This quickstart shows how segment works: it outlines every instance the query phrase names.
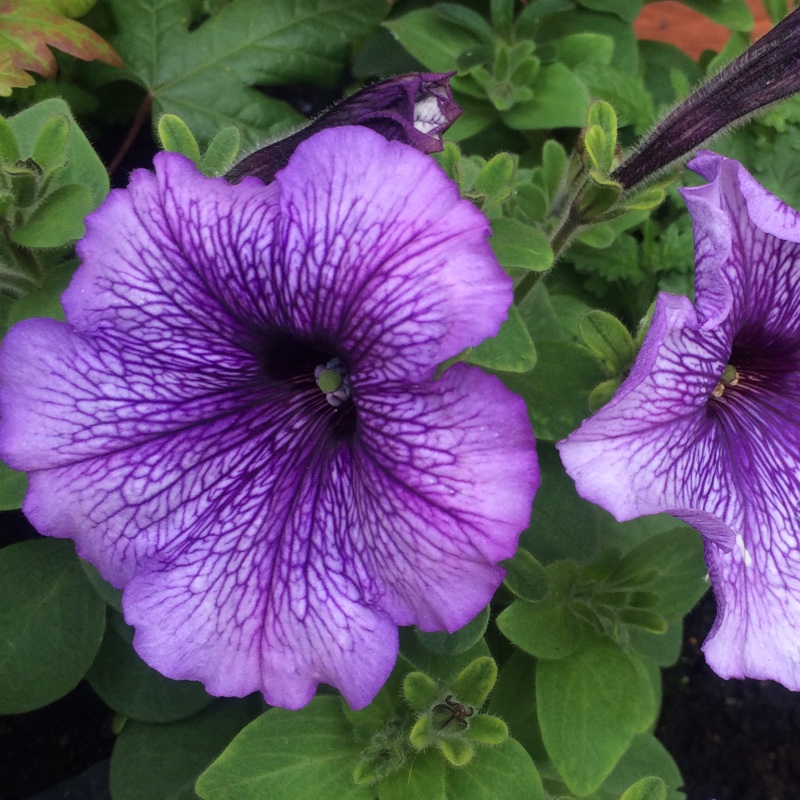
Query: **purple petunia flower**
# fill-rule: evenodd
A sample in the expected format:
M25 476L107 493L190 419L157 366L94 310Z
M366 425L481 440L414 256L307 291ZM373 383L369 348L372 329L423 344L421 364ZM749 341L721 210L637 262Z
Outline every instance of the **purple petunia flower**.
M427 156L364 128L342 127L321 132L300 145L288 166L269 187L250 177L236 185L204 177L179 154L158 154L155 174L136 170L127 189L114 191L87 222L87 234L78 247L83 263L63 298L68 323L39 319L17 324L0 350L0 453L13 466L31 473L24 511L43 534L75 539L79 553L121 588L126 619L136 627L135 647L147 662L171 678L201 680L212 694L241 696L260 689L269 703L296 709L309 701L319 681L337 686L354 709L368 704L391 671L398 651L397 625L452 631L464 625L486 604L505 575L497 562L513 555L539 480L534 445L523 401L478 369L456 364L434 381L437 364L498 331L511 300L511 286L489 249L487 220Z
M621 520L659 512L668 512L695 526L704 535L707 562L719 613L703 649L709 664L722 677L774 678L793 690L800 690L800 216L762 188L738 162L705 151L689 165L710 183L682 191L696 227L696 302L663 293L659 296L651 326L631 373L614 398L559 446L563 462L583 497L604 507Z
M452 73L409 73L384 80L361 89L323 113L299 130L248 155L231 168L225 178L235 184L248 175L257 177L266 183L271 182L278 171L286 166L293 152L300 143L321 130L333 127L356 125L371 128L389 140L401 141L425 153L439 152L443 149L442 138L444 133L460 115L461 109L453 98L449 83Z

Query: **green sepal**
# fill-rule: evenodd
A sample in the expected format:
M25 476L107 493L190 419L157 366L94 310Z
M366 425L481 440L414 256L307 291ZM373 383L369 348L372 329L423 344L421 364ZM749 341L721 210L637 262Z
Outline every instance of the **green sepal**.
M437 742L438 747L447 761L454 766L461 767L469 763L474 755L475 750L473 744L465 738L459 737L453 738L440 738Z
M188 126L180 117L172 114L162 114L158 121L157 127L158 137L163 149L167 151L181 154L188 158L199 167L201 163L201 156L198 143Z
M549 586L546 568L527 550L520 547L512 560L505 561L501 565L508 571L504 582L506 587L518 597L524 600L535 602L542 600L548 592Z
M665 200L666 194L664 189L660 187L650 187L639 192L624 200L624 211L643 210L651 210L659 206Z
M600 310L592 310L584 315L579 321L579 335L591 352L596 355L613 376L618 375L633 362L636 352L635 345L632 337L623 324L612 315Z
M427 713L419 718L412 728L409 734L409 739L413 747L418 750L422 750L431 744L436 739L431 718Z
M576 209L581 220L588 223L601 218L616 204L623 192L623 185L604 177L599 171L593 170L590 175L591 180L576 201Z
M16 136L8 120L4 117L0 115L0 160L9 163L14 163L20 159L20 152Z
M468 727L464 734L465 736L474 741L488 745L494 745L501 744L508 736L508 727L503 720L495 716L494 715L476 715L470 718Z
M407 674L403 682L403 695L412 707L419 712L426 712L436 701L440 693L439 688L435 682L423 672L414 671Z
M238 128L234 126L229 126L219 130L209 144L200 162L200 169L205 176L214 176L223 175L230 167L238 155L241 143L241 134Z
M33 148L32 159L41 169L46 178L67 164L65 152L70 126L68 118L61 115L57 115L50 118L45 122L38 135Z
M638 781L632 785L621 795L620 800L666 800L667 796L667 787L665 783L661 778L654 776L648 776Z
M596 127L602 133L602 137L594 135L596 145L601 145L595 152L597 168L606 175L612 171L616 154L618 123L616 112L610 104L603 100L596 100L589 106L587 133Z
M588 398L588 406L590 413L594 414L601 408L611 400L621 384L620 379L613 378L603 382L593 389Z
M604 175L610 171L611 161L607 157L607 141L605 133L599 125L592 125L585 131L583 141L583 147L590 161L590 166L592 170Z
M462 703L475 708L481 708L496 682L498 670L495 661L490 657L481 657L474 660L459 672L451 684L451 691Z

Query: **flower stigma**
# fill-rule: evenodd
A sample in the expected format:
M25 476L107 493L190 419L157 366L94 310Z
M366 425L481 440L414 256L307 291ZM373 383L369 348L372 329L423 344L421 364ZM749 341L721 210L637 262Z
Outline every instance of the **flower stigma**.
M333 358L325 364L316 366L314 375L317 385L326 396L327 402L334 407L338 407L351 398L350 382L347 377L347 372L341 360L337 358Z
M739 374L735 367L731 364L727 364L720 379L717 384L712 393L712 397L717 398L721 397L726 388L738 385L739 381Z

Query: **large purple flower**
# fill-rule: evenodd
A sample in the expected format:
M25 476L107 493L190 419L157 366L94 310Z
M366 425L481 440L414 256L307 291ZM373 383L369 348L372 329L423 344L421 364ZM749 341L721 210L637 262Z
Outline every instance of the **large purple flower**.
M664 293L659 296L652 324L632 371L613 400L559 445L563 461L584 497L608 509L620 520L666 511L697 527L705 538L707 563L718 604L718 618L704 646L707 661L720 676L776 679L791 689L800 690L800 216L766 191L736 162L706 151L690 165L710 183L683 191L696 230L696 303Z
M145 660L171 678L202 680L211 693L240 696L260 689L269 703L295 708L309 702L319 681L338 686L354 709L368 704L392 669L398 649L397 624L450 632L468 622L489 600L505 573L496 563L513 555L538 482L534 445L523 402L492 376L460 364L435 381L437 364L498 331L511 299L511 285L487 246L488 223L427 156L364 128L342 127L321 132L300 145L288 166L269 187L250 177L235 185L202 176L178 154L157 155L155 174L139 170L90 217L79 250L83 263L63 298L68 324L39 319L21 323L9 333L0 354L3 412L0 453L12 466L32 473L24 510L42 534L75 538L79 552L124 592L124 615L137 628L135 645Z

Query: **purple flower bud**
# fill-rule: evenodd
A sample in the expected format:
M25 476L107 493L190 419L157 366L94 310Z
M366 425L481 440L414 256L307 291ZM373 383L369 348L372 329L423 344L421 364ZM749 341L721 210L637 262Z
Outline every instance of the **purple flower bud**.
M461 113L461 109L453 99L449 84L451 74L412 73L394 77L363 88L319 116L304 128L289 136L266 146L247 156L235 165L225 176L230 183L238 183L244 176L254 176L269 184L278 171L286 166L292 154L300 143L323 129L341 126L359 125L370 128L391 141L398 140L425 153L442 151L442 136Z
M670 165L692 154L697 147L732 124L743 121L749 116L799 91L800 87L800 9L797 9L668 114L610 177L629 190Z

